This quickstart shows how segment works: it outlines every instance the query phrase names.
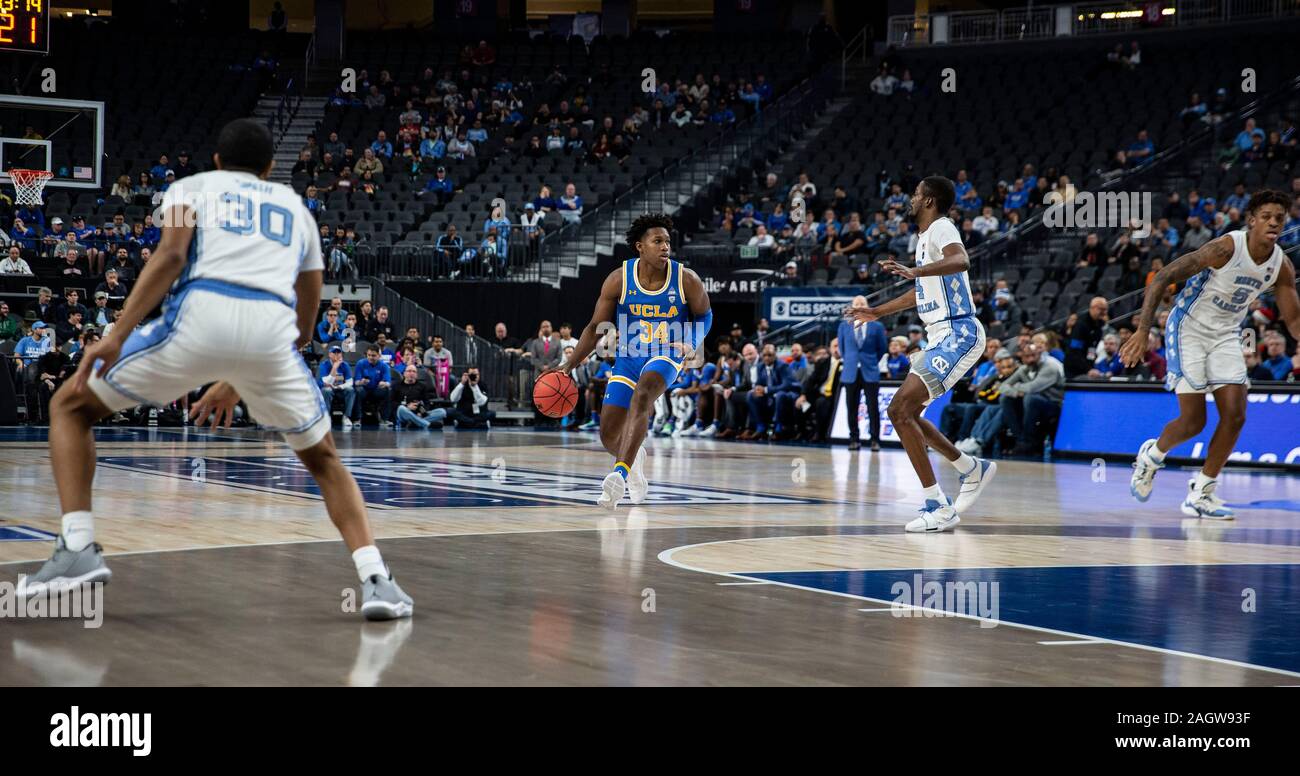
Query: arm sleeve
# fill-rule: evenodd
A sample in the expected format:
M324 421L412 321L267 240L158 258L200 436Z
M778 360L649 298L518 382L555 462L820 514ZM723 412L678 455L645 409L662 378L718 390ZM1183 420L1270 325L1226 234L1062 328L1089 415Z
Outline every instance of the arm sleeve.
M713 317L713 312L711 308L703 314L695 318L688 327L685 338L686 342L694 349L699 347L705 340L712 325Z
M449 400L454 403L459 402L464 387L463 383L458 382L449 395Z
M303 242L300 257L299 274L304 272L324 269L320 240L317 234L312 231L315 220L305 206L299 205L299 227Z

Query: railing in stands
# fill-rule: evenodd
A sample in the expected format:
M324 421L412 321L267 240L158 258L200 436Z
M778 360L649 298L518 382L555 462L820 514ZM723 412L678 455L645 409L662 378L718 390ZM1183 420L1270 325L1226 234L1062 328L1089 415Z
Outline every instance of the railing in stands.
M630 215L648 212L661 212L681 206L723 171L730 171L751 159L755 148L782 133L801 129L810 115L806 109L812 101L828 99L831 93L831 68L827 67L806 79L753 116L721 131L703 145L669 164L611 201L585 211L579 224L569 224L545 237L543 251L542 279L557 282L562 275L561 267L567 265L580 272L581 264L570 264L569 257L595 254L599 246L611 247L621 240L620 225Z
M866 65L871 50L874 37L874 32L871 25L866 25L846 44L841 54L840 88L845 88L847 81L847 72L850 62Z
M1135 3L1122 0L1105 2L1013 8L1002 11L978 11L892 16L888 19L887 42L892 46L912 46L986 43L1021 40L1040 40L1063 36L1088 36L1204 26L1300 15L1300 5L1292 0L1166 0L1156 3Z
M473 341L477 355L476 365L480 368L480 383L490 400L509 400L515 395L512 390L517 382L522 359L479 336L472 337L462 328L393 291L376 277L366 277L363 281L371 286L371 300L375 309L387 307L394 322L396 339L400 340L407 328L414 326L426 340L421 346L427 346L427 338L435 335L443 337L445 347L452 352L453 380L457 381L467 365L469 342Z

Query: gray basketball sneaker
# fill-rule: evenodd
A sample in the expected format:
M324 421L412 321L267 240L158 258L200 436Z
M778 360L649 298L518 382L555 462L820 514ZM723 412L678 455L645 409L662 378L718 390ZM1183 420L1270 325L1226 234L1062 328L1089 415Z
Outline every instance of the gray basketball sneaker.
M361 611L366 620L389 620L410 617L413 612L413 600L398 586L392 577L385 578L379 575L373 575L363 582L363 602Z
M18 596L23 598L54 593L84 584L98 582L107 583L113 574L104 562L100 545L94 542L77 553L66 548L63 537L58 536L53 556L35 574L20 576L16 589Z

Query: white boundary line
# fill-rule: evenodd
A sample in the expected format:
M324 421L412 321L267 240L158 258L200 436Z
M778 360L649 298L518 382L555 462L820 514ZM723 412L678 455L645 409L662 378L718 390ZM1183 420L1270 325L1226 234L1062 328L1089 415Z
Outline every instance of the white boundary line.
M1129 642L1120 641L1067 631L960 613L945 613L952 617L992 623L1043 633L1068 637L1080 641L1092 641L1182 657L1209 661L1219 664L1295 677L1300 677L1300 672L1296 672L1205 655ZM743 580L753 579L745 575L713 571L690 566L674 560L672 556L679 551L701 546L727 543L740 540L727 540L680 546L662 551L657 557L663 563L683 570ZM893 606L902 609L913 609L918 607L876 598L771 580L760 580L788 588Z

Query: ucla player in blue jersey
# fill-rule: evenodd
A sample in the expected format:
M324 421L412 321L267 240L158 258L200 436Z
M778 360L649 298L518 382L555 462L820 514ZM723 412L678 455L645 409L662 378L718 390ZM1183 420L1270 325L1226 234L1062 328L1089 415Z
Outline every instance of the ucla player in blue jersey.
M614 458L613 470L605 477L597 504L613 510L626 493L632 503L642 503L648 492L642 446L655 402L686 368L694 367L703 360L699 352L713 320L707 292L698 276L671 258L671 218L661 214L646 214L636 219L625 235L626 241L639 255L612 272L604 282L590 322L584 329L572 355L556 369L568 374L594 350L610 323L616 327L618 336L617 357L602 404L600 424L601 442Z
M849 307L844 316L866 323L914 307L926 326L927 348L913 355L912 368L892 400L887 411L925 491L921 515L907 524L907 532L939 532L951 529L961 521L959 515L972 505L996 472L996 463L961 453L922 413L929 402L950 390L975 365L984 350L985 332L975 313L967 271L970 263L956 226L945 216L955 201L954 182L942 176L929 176L919 183L911 199L911 212L919 232L915 265L911 268L891 260L882 263L883 270L915 282L912 290L878 307ZM927 445L934 448L958 470L961 484L956 502L950 502L939 486L928 456Z
M1152 493L1154 478L1169 452L1201 432L1207 421L1207 394L1213 394L1219 420L1207 450L1203 466L1190 481L1180 510L1190 517L1230 521L1235 513L1215 493L1218 475L1233 450L1245 421L1248 381L1240 336L1243 321L1252 302L1273 287L1280 316L1294 337L1300 338L1300 298L1297 294L1295 269L1278 244L1292 200L1282 192L1265 190L1253 194L1246 207L1246 229L1224 234L1162 268L1149 284L1135 332L1121 350L1121 359L1129 367L1146 360L1149 329L1166 287L1186 281L1166 322L1167 387L1177 393L1180 414L1164 427L1159 437L1147 440L1138 451L1131 482L1131 494L1144 503Z

